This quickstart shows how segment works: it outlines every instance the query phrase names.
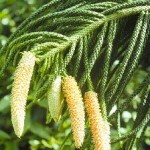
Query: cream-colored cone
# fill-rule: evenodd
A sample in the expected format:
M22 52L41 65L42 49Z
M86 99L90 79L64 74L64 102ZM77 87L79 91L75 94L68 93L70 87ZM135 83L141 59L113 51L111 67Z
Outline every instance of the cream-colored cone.
M62 86L61 80L61 76L58 76L54 81L51 86L48 90L47 96L48 100L48 105L51 116L55 121L56 122L58 122L61 117L62 113L62 111L64 103L64 98L62 92L61 86Z
M11 108L11 118L14 130L17 136L20 138L23 132L24 126L25 112L26 106L26 102L30 85L31 78L33 73L33 69L35 64L35 57L33 53L29 52L24 52L22 57L17 68L15 72L14 81L12 91Z
M78 148L80 148L82 145L84 140L85 132L85 115L82 96L78 86L77 87L77 83L73 77L69 76L63 79L63 87L62 85L64 95L66 99L69 109L71 120L71 125L73 133L73 137L75 142L75 146Z
M86 110L89 117L89 120L92 134L94 143L95 145L95 150L110 150L110 128L108 122L103 119L100 111L99 106L97 95L95 92L91 91L87 92L86 92L84 97Z

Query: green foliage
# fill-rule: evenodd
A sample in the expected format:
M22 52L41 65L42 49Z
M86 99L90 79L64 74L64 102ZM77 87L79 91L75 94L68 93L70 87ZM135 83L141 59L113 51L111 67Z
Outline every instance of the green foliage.
M150 64L149 60L150 56L149 50L150 30L150 2L146 0L127 0L126 2L122 0L92 0L94 1L86 0L53 0L41 7L37 10L25 20L24 20L35 8L41 5L33 1L34 7L29 7L25 1L11 1L3 0L1 8L11 5L9 9L4 9L0 14L3 24L9 20L9 28L13 32L5 44L6 37L1 35L0 39L2 39L0 52L1 62L0 66L1 86L3 87L0 91L1 96L0 107L1 117L8 117L9 110L10 96L9 96L12 80L7 78L12 76L14 69L17 65L23 51L30 51L34 53L36 57L36 65L34 71L28 102L24 138L20 140L15 137L13 132L10 128L11 124L10 120L0 122L2 129L0 132L0 148L8 150L13 146L14 150L19 148L26 147L31 150L42 149L75 149L72 140L70 132L70 121L68 116L68 112L65 105L62 119L57 123L50 121L47 103L47 92L53 81L58 76L72 75L76 78L83 93L88 90L91 89L98 93L100 105L104 118L110 122L111 126L112 149L120 149L131 150L140 147L144 148L146 138L145 133L147 132L150 121ZM14 2L21 6L22 2L24 12L29 9L29 13L25 13L22 18L15 22L9 13L16 7ZM88 125L87 126L87 134L82 149L93 149L93 143L91 143L91 138ZM125 113L130 115L128 122L124 116ZM12 131L11 134L6 133L8 129ZM4 27L2 24L0 29L5 31ZM19 15L14 15L17 17L22 14L20 9ZM112 111L116 106L116 112ZM6 127L1 124L7 123ZM4 88L9 85L8 90ZM18 28L14 26L20 24ZM137 114L135 118L133 114ZM47 122L46 119L46 112L47 114ZM4 83L5 78L7 82ZM122 132L124 128L125 132Z

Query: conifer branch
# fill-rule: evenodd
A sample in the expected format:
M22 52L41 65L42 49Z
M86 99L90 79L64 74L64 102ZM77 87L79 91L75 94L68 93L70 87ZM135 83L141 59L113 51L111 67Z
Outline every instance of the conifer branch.
M99 101L102 114L103 115L99 118L107 124L107 119L114 118L117 113L118 115L118 131L120 128L120 116L121 112L128 108L132 99L137 95L140 95L140 98L144 100L141 111L137 108L137 113L141 114L135 121L134 128L131 132L111 142L114 143L127 139L131 139L123 142L130 150L133 147L137 133L141 131L145 130L146 126L150 119L148 101L149 95L150 76L149 74L133 93L132 95L127 98L123 104L120 104L120 99L127 85L134 74L135 70L140 68L139 65L143 65L141 60L142 60L145 53L147 53L147 47L149 40L150 24L150 2L146 0L130 2L109 2L100 2L97 0L91 1L87 0L83 1L79 0L71 0L67 1L61 0L53 0L42 7L25 20L11 36L5 45L0 51L0 55L4 57L5 61L0 71L0 77L5 74L8 67L12 62L16 67L21 58L20 59L21 54L25 52L34 54L35 60L35 68L33 73L32 88L34 92L34 99L28 106L30 109L33 103L43 99L47 96L48 89L52 86L57 77L63 77L67 84L63 89L64 95L65 95L71 116L73 131L73 135L76 147L81 147L84 137L84 107L83 107L81 94L73 77L68 77L70 75L76 77L78 83L82 93L88 90L94 91L98 93L98 97L94 94L96 102L95 107L96 109ZM109 112L116 103L118 107L116 111L113 115L108 117ZM58 110L55 109L56 113L53 114L53 109L49 108L54 118L59 119L60 113L57 117ZM95 142L105 148L105 141L101 143L95 139ZM18 136L22 135L22 130L18 132ZM52 102L50 91L49 101ZM59 91L61 91L61 84L59 84ZM66 81L67 77L72 83ZM82 112L82 117L77 112ZM82 133L78 128L82 127ZM77 108L74 100L78 103ZM90 103L87 103L88 107L90 108ZM91 119L93 125L95 120ZM90 100L88 96L86 100ZM90 117L94 114L89 114ZM71 93L69 88L73 91ZM79 120L81 121L79 126ZM131 20L133 20L131 25ZM90 140L91 138L86 139Z

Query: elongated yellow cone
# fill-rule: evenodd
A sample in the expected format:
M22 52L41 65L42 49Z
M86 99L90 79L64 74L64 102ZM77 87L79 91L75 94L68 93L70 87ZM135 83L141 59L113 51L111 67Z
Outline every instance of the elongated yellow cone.
M24 126L25 112L26 106L26 102L30 85L31 78L33 73L33 69L35 64L35 57L33 53L29 52L24 52L22 57L17 68L15 73L13 86L12 91L11 108L11 118L14 130L17 136L20 138L23 132Z
M94 143L95 145L95 150L110 150L110 128L108 122L103 119L100 111L99 106L97 95L95 92L91 91L87 92L86 92L84 97L86 110L89 117L89 120L92 134Z
M81 93L77 85L77 83L73 77L69 76L63 79L63 87L62 85L64 95L66 99L69 109L71 120L71 125L73 133L73 137L75 142L75 146L78 148L80 148L82 146L85 134L85 115L83 103Z

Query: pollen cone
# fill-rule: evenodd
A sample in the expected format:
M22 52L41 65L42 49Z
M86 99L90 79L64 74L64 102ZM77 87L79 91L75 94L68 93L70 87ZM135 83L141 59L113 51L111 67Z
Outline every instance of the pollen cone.
M54 122L58 122L61 117L62 113L62 111L64 103L64 98L62 92L62 87L61 89L62 83L61 76L58 76L54 81L51 86L48 90L47 96L48 100L49 112L50 110L51 117L56 121Z
M63 79L63 87L62 85L64 95L66 99L67 105L68 103L69 110L71 121L71 125L73 133L73 137L75 142L75 146L78 148L80 148L82 146L84 138L85 132L85 115L83 103L81 93L78 86L77 87L77 83L73 77L69 76Z
M103 119L100 111L99 106L97 95L95 92L91 91L87 92L86 92L84 97L86 110L88 115L91 129L93 139L95 147L95 150L110 150L110 128L108 122Z
M22 57L17 68L15 72L14 81L12 91L11 108L11 118L14 130L17 136L20 138L23 132L24 126L25 112L26 106L26 102L28 94L31 78L33 73L33 69L35 64L35 57L33 53L29 52L24 52Z

